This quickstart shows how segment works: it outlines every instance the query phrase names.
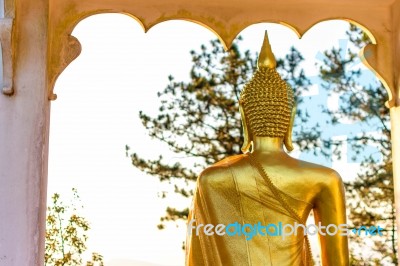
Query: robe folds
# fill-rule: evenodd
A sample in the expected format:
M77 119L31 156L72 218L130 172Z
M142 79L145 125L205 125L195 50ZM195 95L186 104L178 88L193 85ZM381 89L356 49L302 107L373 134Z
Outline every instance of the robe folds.
M284 266L293 266L310 265L307 257L308 247L305 240L304 232L300 226L297 232L283 237L283 232L279 230L285 225L305 224L300 222L284 208L264 179L252 165L246 155L241 155L228 158L204 170L197 180L197 185L188 219L188 231L186 245L186 265L191 266L209 265L214 266L224 265L253 266L265 265ZM295 198L279 190L282 198L294 209L302 213L313 208L310 203ZM219 224L230 225L224 235L218 235L215 227ZM205 232L205 226L209 224L213 225L212 229L208 226L208 236ZM285 232L289 234L290 228L286 228ZM219 233L224 232L219 225ZM243 229L244 224L252 225L247 226ZM309 216L305 215L304 220ZM257 227L257 233L254 233Z

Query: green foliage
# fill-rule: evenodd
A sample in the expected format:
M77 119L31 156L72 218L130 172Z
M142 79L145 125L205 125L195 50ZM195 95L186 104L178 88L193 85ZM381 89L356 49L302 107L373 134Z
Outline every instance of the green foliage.
M47 209L46 227L45 248L45 265L58 266L69 266L83 265L83 261L82 256L87 249L86 243L88 238L87 232L90 228L89 223L86 219L78 214L78 210L74 203L79 201L79 197L75 188L72 188L74 199L70 206L65 204L60 200L60 195L56 193L52 196L52 203ZM92 266L96 265L103 266L103 256L97 253L92 253L92 257L91 260L86 262L86 266Z

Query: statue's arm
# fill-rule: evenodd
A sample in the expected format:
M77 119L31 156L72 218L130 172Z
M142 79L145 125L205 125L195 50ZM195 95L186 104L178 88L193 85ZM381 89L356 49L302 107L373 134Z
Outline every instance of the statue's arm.
M195 229L197 225L197 220L196 222L197 217L195 217L194 212L194 208L201 208L201 206L196 206L201 202L199 199L199 191L200 190L196 189L192 203L189 213L187 227L186 243L185 252L185 265L188 266L205 265L204 261L201 247L200 238L196 233Z
M201 245L199 237L195 234L195 230L193 230L190 235L188 233L186 237L185 260L185 265L188 266L205 265L202 252ZM194 221L191 225L195 227L198 224ZM189 222L189 224L193 217L188 217L191 219L187 222Z
M340 233L348 230L340 230L340 225L346 224L346 218L345 199L344 186L341 178L337 172L333 171L332 172L324 176L323 181L320 183L321 187L318 194L315 199L314 207L315 222L318 226L319 222L322 226L334 225L339 229L337 233L333 235L329 235L325 230L321 230L323 234L319 233L319 237L321 248L321 261L323 266L345 266L349 265L348 240L347 235L342 235ZM327 230L332 233L336 230L333 226L332 226Z

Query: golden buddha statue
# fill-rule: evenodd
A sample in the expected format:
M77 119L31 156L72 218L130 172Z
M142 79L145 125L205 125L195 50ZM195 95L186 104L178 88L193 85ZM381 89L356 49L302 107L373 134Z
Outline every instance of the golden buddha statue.
M188 220L188 235L186 245L186 265L194 266L209 265L214 266L225 265L266 265L283 266L314 265L307 235L311 232L305 222L313 209L315 220L314 234L318 231L322 265L349 265L348 244L346 232L346 215L343 183L338 173L329 168L292 158L284 151L283 144L289 152L293 149L291 135L295 113L293 91L276 71L276 62L266 34L258 62L258 68L253 77L245 86L240 97L240 108L244 133L243 154L226 158L203 171L199 177Z

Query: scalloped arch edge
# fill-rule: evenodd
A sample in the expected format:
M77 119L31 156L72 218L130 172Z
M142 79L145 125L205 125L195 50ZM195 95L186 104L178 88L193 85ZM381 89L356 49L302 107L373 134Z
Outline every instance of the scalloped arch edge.
M81 47L78 39L71 35L74 28L83 20L95 15L106 14L111 13L125 15L136 21L142 28L145 33L146 33L154 27L165 22L179 20L185 21L199 25L205 28L214 34L221 42L225 50L228 50L232 45L234 40L239 36L241 32L255 24L264 23L273 23L282 25L292 30L296 35L300 39L317 24L328 21L337 20L344 20L362 29L367 34L373 45L368 45L361 50L360 57L361 61L375 74L382 83L388 93L389 98L385 105L389 108L395 105L392 90L385 79L373 66L376 65L376 48L377 42L375 37L369 29L365 26L352 19L341 17L335 17L327 18L313 22L308 27L301 29L289 23L282 21L265 20L257 22L250 23L239 28L235 31L227 32L219 32L206 22L181 16L166 18L162 18L152 23L146 24L138 16L125 12L119 12L103 10L93 12L87 13L81 16L78 16L62 31L64 35L64 39L68 40L67 44L63 44L58 53L54 52L58 55L63 57L58 66L52 65L48 67L55 67L56 70L52 77L50 77L48 98L51 100L57 99L57 95L53 93L54 87L57 79L69 64L78 57L81 51ZM54 38L60 38L63 36L54 36ZM65 35L69 36L65 39ZM79 49L75 48L79 45ZM53 56L55 54L49 53Z

